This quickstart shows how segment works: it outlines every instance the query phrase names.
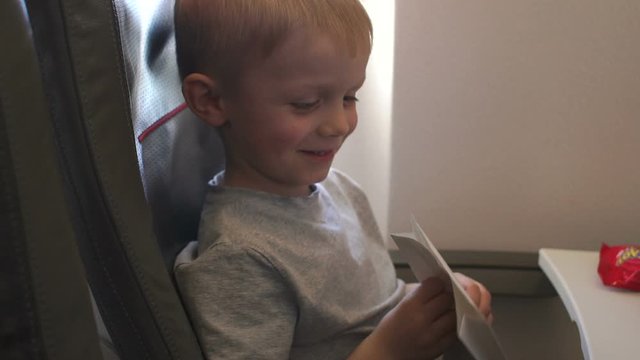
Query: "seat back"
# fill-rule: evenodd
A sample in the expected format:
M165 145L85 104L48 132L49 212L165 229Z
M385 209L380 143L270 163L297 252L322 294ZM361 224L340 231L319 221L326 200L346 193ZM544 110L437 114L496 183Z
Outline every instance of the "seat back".
M21 0L5 0L0 3L0 43L5 50L0 58L0 321L0 358L9 360L18 359L101 359L86 279L76 244L71 213L64 199L63 175L58 166L49 104L45 95L46 89L42 81L40 63L33 41L29 18Z
M171 268L175 255L186 242L194 239L207 179L222 166L221 145L214 130L206 127L183 108L173 51L172 0L143 1L63 0L42 0L27 2L47 95L50 102L55 141L66 186L66 200L74 219L73 228L93 296L116 351L121 359L200 359L202 354L172 280Z

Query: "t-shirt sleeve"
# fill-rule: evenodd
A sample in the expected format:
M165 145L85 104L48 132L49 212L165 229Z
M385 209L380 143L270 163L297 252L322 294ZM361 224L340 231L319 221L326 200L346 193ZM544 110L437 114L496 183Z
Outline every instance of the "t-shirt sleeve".
M291 348L297 316L297 309L293 294L281 275L269 260L255 249L238 248L224 242L219 242L194 260L176 267L175 274L183 301L189 314L204 353L208 359L287 359Z

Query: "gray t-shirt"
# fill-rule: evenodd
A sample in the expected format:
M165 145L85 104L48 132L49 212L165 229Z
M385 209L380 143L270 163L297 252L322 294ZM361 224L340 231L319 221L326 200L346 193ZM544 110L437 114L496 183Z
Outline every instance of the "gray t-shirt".
M206 198L201 220L198 243L185 248L176 260L175 275L184 301L206 357L213 359L345 359L374 328L383 316L401 300L405 284L396 279L393 266L365 195L351 179L336 170L332 170L325 181L315 185L308 197L286 197L245 189L220 186L223 174L216 175Z

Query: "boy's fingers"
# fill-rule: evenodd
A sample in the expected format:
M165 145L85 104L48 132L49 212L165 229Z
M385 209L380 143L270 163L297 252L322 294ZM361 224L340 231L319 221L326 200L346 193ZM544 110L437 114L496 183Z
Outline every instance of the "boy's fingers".
M455 316L455 305L452 294L446 292L442 292L424 304L424 320L429 323L434 323L441 317L445 314L452 312Z
M456 325L456 316L455 311L449 311L436 320L432 326L435 343L433 347L435 352L442 353L454 343L457 338Z
M438 336L443 336L451 332L455 332L457 324L456 323L456 314L455 310L451 309L444 313L433 322L432 326L434 333Z
M482 284L478 283L477 284L479 288L480 296L480 301L479 308L480 310L488 321L492 312L491 305L491 294Z
M486 319L489 324L493 324L494 318L493 314L492 313L491 311L486 317Z
M432 277L422 281L420 285L408 296L415 299L421 303L426 303L444 291L444 284L441 279L436 277Z
M469 286L466 291L472 300L476 305L487 321L490 323L492 322L491 295L484 286L478 283Z
M474 283L467 285L465 288L466 293L467 293L473 302L479 309L481 308L482 296L480 287L475 283Z
M489 291L480 283L460 273L455 273L456 277L463 287L471 299L488 321L491 322L493 318L492 314L491 305L491 295Z
M458 281L463 287L465 290L471 285L475 283L476 282L472 279L461 273L457 272L455 272L454 275Z
M467 293L483 315L488 319L488 318L491 313L491 295L489 291L482 284L477 282L473 282L473 283L467 286L466 291Z
M444 283L440 278L432 277L423 281L415 287L414 286L407 298L427 305L431 314L427 320L432 321L445 311L453 306L453 300L450 294L445 297L442 296L446 293ZM456 278L461 284L471 299L490 324L493 320L491 305L491 295L483 285L468 277L460 273L455 273Z

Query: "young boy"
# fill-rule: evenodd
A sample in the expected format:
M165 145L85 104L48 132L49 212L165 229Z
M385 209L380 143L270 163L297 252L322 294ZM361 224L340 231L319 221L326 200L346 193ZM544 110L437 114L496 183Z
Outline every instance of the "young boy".
M213 359L395 359L436 357L455 341L455 316L452 297L437 278L409 287L397 278L365 195L348 176L330 167L334 156L357 124L356 91L362 86L371 46L371 23L359 0L181 0L176 5L176 42L184 96L191 110L203 120L219 130L226 152L226 170L214 177L205 201L196 249L186 248L176 262L176 279L206 357ZM489 295L483 287L464 277L476 302L489 315Z

